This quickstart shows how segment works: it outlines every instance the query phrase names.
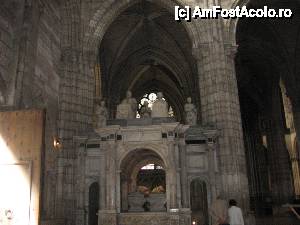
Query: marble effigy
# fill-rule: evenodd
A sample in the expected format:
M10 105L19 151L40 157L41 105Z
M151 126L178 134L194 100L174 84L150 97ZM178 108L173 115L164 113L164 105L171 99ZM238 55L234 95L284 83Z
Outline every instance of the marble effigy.
M149 203L149 211L154 212L161 212L166 211L165 205L166 201L166 197L165 193L152 193L148 196L150 197L145 198L144 195L138 192L128 193L128 205L130 206L128 211L131 212L144 212L143 203L146 201L150 202Z

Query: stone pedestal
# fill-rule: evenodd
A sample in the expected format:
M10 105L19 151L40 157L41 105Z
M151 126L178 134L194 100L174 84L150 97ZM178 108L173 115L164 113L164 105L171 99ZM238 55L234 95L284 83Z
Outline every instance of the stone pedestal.
M181 208L179 214L180 212L180 225L183 225L192 224L191 217L191 210L188 208Z
M98 225L120 225L118 224L117 223L117 215L116 211L112 210L99 210L98 217Z

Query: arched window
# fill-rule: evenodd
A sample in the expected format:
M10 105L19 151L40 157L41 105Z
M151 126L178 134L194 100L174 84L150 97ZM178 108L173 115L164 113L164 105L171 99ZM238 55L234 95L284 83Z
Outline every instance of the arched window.
M148 106L152 109L153 104L157 98L157 94L152 92L152 93L147 94L143 95L143 96L139 103L138 107L137 116L135 117L140 118L140 111L145 101L149 102L148 103ZM168 104L169 106L169 117L174 117L174 112L172 107ZM164 97L163 100L166 100Z

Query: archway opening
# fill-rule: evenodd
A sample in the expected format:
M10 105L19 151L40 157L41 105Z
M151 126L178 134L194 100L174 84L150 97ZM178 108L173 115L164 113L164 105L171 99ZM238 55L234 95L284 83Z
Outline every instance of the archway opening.
M192 219L192 224L195 225L204 225L209 224L208 208L207 193L207 187L205 182L199 179L195 179L191 182L190 187L190 206L192 214L191 213Z
M254 19L244 18L239 20L237 24L236 37L237 45L239 46L235 61L238 83L244 139L246 152L247 167L250 196L250 206L257 216L266 216L274 214L282 209L281 205L287 202L293 202L297 195L296 193L295 178L298 179L296 164L292 162L297 158L287 141L287 136L292 130L288 128L287 119L288 115L285 111L287 99L283 92L283 82L288 90L292 87L290 81L293 79L289 71L289 64L287 54L290 49L289 45L295 40L292 30L286 29L285 20ZM270 8L285 8L296 9L296 2L291 2L284 4L280 1L250 1L246 8L262 8L265 4ZM296 25L295 20L291 23L291 27ZM289 30L289 36L283 34Z
M135 150L128 154L122 162L121 169L121 204L122 212L162 212L166 211L166 176L165 165L163 161L159 155L153 151L144 149L140 150Z
M173 15L166 9L152 2L146 1L137 1L137 3L124 10L110 25L105 34L100 45L99 52L99 57L101 72L101 96L107 100L108 107L112 118L115 116L116 107L125 96L127 90L131 90L135 98L139 100L147 93L152 93L163 92L165 97L179 121L183 120L183 107L187 96L195 96L194 103L200 108L199 90L197 71L197 64L192 54L192 43L187 32L182 24L176 22Z
M91 184L89 188L89 205L88 210L89 208L88 215L88 224L91 225L98 225L98 218L99 200L99 184L96 182L95 182Z

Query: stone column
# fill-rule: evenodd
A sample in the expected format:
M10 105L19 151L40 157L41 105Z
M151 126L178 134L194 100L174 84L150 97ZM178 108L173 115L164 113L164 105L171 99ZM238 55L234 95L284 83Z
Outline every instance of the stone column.
M176 164L175 150L174 141L170 141L168 145L168 152L169 164L170 168L168 168L168 172L169 190L166 191L170 193L166 193L170 196L169 203L169 209L176 209L178 208L177 199L177 167L176 169L177 162Z
M282 98L280 89L278 84L275 84L274 88L271 92L270 96L272 96L272 106L269 110L266 115L267 118L270 118L270 127L267 131L268 148L270 148L271 164L272 191L273 197L273 201L280 206L280 205L292 200L294 196L291 165L290 156L286 145L285 138L285 123L283 114L282 109L282 104L281 102Z
M99 210L101 210L105 209L106 205L106 171L105 157L103 153L100 158L100 167L99 184L100 191L99 198ZM105 151L101 148L103 148L103 145L100 145L100 150L103 151Z
M220 177L222 185L219 189L224 193L226 198L232 198L236 199L241 207L248 212L249 206L249 199L248 182L246 170L246 164L240 110L237 82L235 73L234 62L234 54L236 50L236 46L228 45L224 46L222 42L215 41L202 44L192 50L197 61L198 69L202 118L203 124L213 124L220 130L219 145L219 151L217 154L219 161Z
M116 149L117 147L114 141L106 141L104 145L103 146L105 149L105 166L105 191L106 189L105 196L105 208L100 209L98 215L98 224L101 225L117 225L117 213L116 208L117 204L116 199L116 189L118 184L116 176L118 173L117 174L116 161Z
M214 143L210 142L207 145L208 154L209 166L208 164L209 170L210 184L211 188L211 192L210 199L208 199L208 207L210 207L211 201L217 197L216 188L216 175L215 177L216 171L216 167L215 163L217 162L215 159L215 152L216 148ZM209 188L208 186L207 188Z
M182 208L189 208L188 192L189 192L188 188L186 163L186 147L184 142L182 139L179 144L180 163L180 169L181 191L181 200Z
M59 136L62 142L62 149L57 160L58 164L57 201L56 213L58 218L64 218L73 223L75 216L74 214L75 210L76 195L74 191L75 190L74 177L74 166L76 155L75 147L73 143L73 137L84 131L91 125L91 121L93 102L93 87L91 84L95 81L91 79L90 75L92 61L92 57L88 57L88 53L83 54L80 48L66 47L62 49L61 70L61 77L59 99L59 120L58 122ZM65 170L66 165L70 168L65 173ZM65 184L67 180L70 184ZM73 182L73 186L71 186L70 182Z
M85 223L85 196L85 163L86 151L85 146L84 144L80 144L78 148L77 165L75 165L76 169L76 187L75 192L77 197L76 206L76 225L86 224Z

